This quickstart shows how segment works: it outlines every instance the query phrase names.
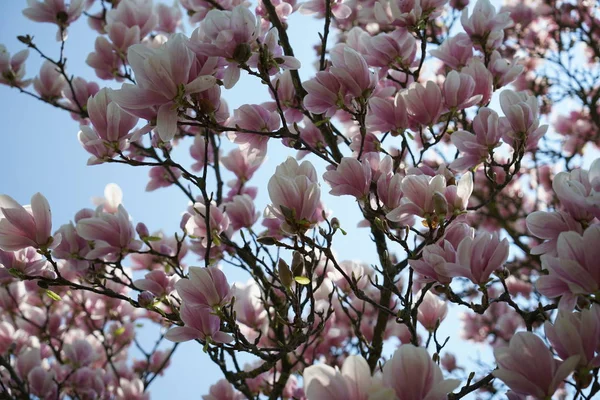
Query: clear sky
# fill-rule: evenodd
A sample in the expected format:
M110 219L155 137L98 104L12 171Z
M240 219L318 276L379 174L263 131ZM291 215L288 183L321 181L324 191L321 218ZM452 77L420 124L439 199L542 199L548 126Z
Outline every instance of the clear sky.
M125 206L135 222L144 221L152 231L161 229L170 234L178 228L181 214L187 205L187 199L175 188L160 189L149 194L144 191L147 181L147 168L108 164L86 167L88 156L77 140L78 124L67 113L37 101L5 86L0 86L0 137L2 141L0 192L9 194L22 204L29 204L30 196L39 191L47 197L52 208L54 227L68 222L79 209L92 206L91 197L102 195L105 185L112 182L116 183L123 189ZM191 342L181 345L164 377L155 381L151 387L152 398L197 399L208 392L208 387L222 377L219 370L211 363L198 344ZM25 2L5 0L0 15L0 41L12 54L24 48L15 35L31 34L38 46L52 56L57 57L58 44L55 40L56 26L36 23L25 19L20 12ZM341 259L356 259L376 263L376 257L366 229L353 229L359 220L356 206L350 197L333 198L325 194L330 190L324 183L322 189L324 201L351 234L337 237L336 249ZM89 80L96 80L102 87L108 82L98 80L93 71L85 63L86 56L93 48L95 33L88 28L85 18L70 27L66 50L69 72ZM314 70L310 65L315 57L313 46L319 41L317 32L323 27L311 17L295 14L290 21L292 43L300 60L307 65L300 71L306 80ZM231 110L245 103L258 103L270 100L265 89L256 81L243 77L241 83L225 95ZM269 160L255 177L253 183L260 188L257 204L261 211L267 203L268 196L264 188L276 165L284 161L289 151L280 146L270 144ZM450 348L467 349L459 339L459 325L457 312L454 308L443 325L441 337L452 335ZM27 62L27 77L34 78L41 65L40 57L32 52ZM174 157L185 165L190 165L192 161L187 153L191 140L179 145ZM145 328L142 333L142 340L149 343L153 330ZM482 347L470 345L469 351L473 358ZM233 274L234 279L247 280L244 276Z

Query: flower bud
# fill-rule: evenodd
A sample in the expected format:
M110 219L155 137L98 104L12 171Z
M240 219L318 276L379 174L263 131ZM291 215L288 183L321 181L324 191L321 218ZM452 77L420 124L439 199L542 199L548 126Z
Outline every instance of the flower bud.
M280 259L278 263L278 271L281 282L286 288L290 287L293 281L293 277L289 267L287 263L282 259Z

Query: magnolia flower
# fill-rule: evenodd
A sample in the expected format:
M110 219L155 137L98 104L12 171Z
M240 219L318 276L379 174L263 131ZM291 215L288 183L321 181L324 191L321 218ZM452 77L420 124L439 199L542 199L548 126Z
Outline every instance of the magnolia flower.
M432 81L427 81L425 85L417 82L412 83L406 91L402 92L410 119L421 125L430 126L436 123L441 115L443 110L442 93L440 89L436 83Z
M530 252L535 255L546 254L553 256L557 256L557 244L560 233L564 232L573 231L579 234L584 233L581 224L574 219L569 213L562 211L549 212L541 211L535 211L527 216L526 221L527 228L531 234L541 239L548 240L543 243L532 248Z
M456 277L466 277L476 284L485 284L488 280L492 272L501 268L508 257L509 251L509 243L506 238L500 241L497 233L492 234L484 231L478 231L474 237L468 236L461 241L456 251L456 262L445 264L447 273L451 276Z
M275 217L283 222L282 229L289 233L294 234L305 231L318 222L319 216L317 212L320 200L320 190L314 166L309 161L304 161L300 164L294 159L290 157L277 167L275 173L269 180L268 189L272 204L267 207L266 213Z
M579 360L579 356L571 356L563 362L553 358L552 354L541 339L532 332L518 332L512 338L508 346L496 348L493 353L500 368L492 372L494 376L501 380L516 393L524 396L529 395L539 399L551 398L559 385L569 376L576 366Z
M43 98L51 102L53 102L62 97L62 92L66 82L65 78L59 71L54 63L46 60L42 65L38 77L33 79L33 86L36 92Z
M180 310L181 319L184 323L184 326L179 326L172 328L165 334L165 338L174 342L183 342L196 339L199 339L208 343L212 342L219 343L230 343L234 338L220 330L220 318L212 314L210 309L204 306L194 305L189 305L184 303Z
M502 136L505 142L515 148L522 146L524 150L531 150L535 148L539 140L547 131L548 125L539 126L539 110L537 97L528 95L526 92L515 92L511 90L505 90L500 93L500 104L505 116L500 119L500 126L503 132Z
M335 170L329 170L323 174L324 181L327 181L332 188L329 193L335 196L346 195L353 195L358 201L366 198L370 192L372 172L369 164L364 157L362 162L352 157L344 157Z
M44 0L40 1L34 0L27 0L28 7L23 10L23 15L31 20L38 22L45 22L57 24L59 28L56 38L58 41L66 39L66 28L73 22L81 16L85 8L85 4L84 0L71 0L67 8L64 0Z
M31 197L31 204L24 207L20 205L8 195L0 195L0 249L7 251L16 251L31 246L39 249L52 248L56 246L60 243L60 234L53 238L51 234L52 224L50 207L48 202L42 194L37 193Z
M600 275L597 265L600 258L600 225L596 224L587 228L582 235L573 231L559 233L557 244L557 257L546 254L541 257L542 268L548 270L549 274L541 276L536 283L536 287L541 294L550 298L561 297L559 304L560 309L570 310L574 309L578 295L588 295L600 291Z
M164 271L158 270L147 273L144 277L144 279L139 279L133 282L133 285L142 290L147 291L158 297L168 296L175 288L175 284L179 281L179 277L175 275L167 275Z
M441 400L446 399L448 394L460 384L460 380L452 379L444 380L442 372L438 365L430 357L426 349L409 344L404 344L395 352L391 359L386 362L383 368L383 385L393 389L398 400Z
M418 308L417 319L427 330L431 332L437 329L439 323L441 323L445 318L448 312L448 306L446 302L433 294L429 291L426 291L423 301ZM421 298L420 293L414 297Z
M25 72L26 74L25 62L29 54L29 49L22 50L18 52L11 57L4 45L0 44L0 83L11 86L22 88L28 86L31 80L24 80Z
M468 61L473 57L473 48L472 43L468 35L464 33L460 33L443 41L439 47L430 51L431 55L443 61L446 65L454 70L458 70L467 65Z
M224 204L225 211L230 221L231 226L234 230L238 230L242 228L251 228L258 219L260 214L256 211L253 199L247 194L233 196L231 201Z
M304 391L308 400L367 400L373 388L374 383L369 366L364 358L360 356L349 356L344 361L341 371L337 369L323 364L313 365L305 369L303 374L304 380Z
M156 124L158 134L163 141L170 141L177 133L178 109L187 107L186 99L188 95L201 92L213 86L216 82L209 67L205 71L199 64L197 57L188 45L189 40L183 34L174 34L164 45L157 49L153 49L140 44L129 47L127 59L136 76L136 85L124 84L120 90L115 91L112 95L114 101L129 112L144 118L143 110L153 106L159 107Z
M549 341L559 357L565 361L572 356L579 356L579 362L578 367L582 370L590 370L600 366L600 354L596 355L600 347L600 307L596 304L590 309L585 309L580 312L571 313L570 311L560 310L556 319L553 324L548 321L544 324L544 330Z
M469 12L466 8L462 11L461 20L462 25L466 32L471 38L474 44L488 51L500 46L504 37L504 29L511 26L512 22L509 12L504 12L497 14L494 6L487 0L478 0L473 9L471 17L468 16Z
M223 306L228 303L231 299L230 287L224 274L218 267L213 266L203 268L199 267L189 267L189 279L181 279L174 285L184 304L195 306L202 306L210 308L217 308Z

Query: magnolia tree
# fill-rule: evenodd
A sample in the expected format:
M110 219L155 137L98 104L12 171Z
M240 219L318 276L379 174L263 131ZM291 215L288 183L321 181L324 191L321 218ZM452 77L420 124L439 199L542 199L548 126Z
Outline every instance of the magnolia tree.
M30 205L21 205L7 195L0 196L0 382L3 398L149 399L152 382L167 369L179 342L195 341L224 374L203 399L371 399L432 400L469 398L550 399L594 399L600 391L600 159L593 160L600 142L600 12L596 1L514 0L497 7L484 0L470 6L468 0L312 0L298 5L295 0L263 0L256 4L235 0L181 0L172 5L133 0L30 0L22 13L31 21L56 25L57 49L41 49L31 35L18 36L23 49L0 48L0 82L72 116L80 125L78 137L92 164L118 163L149 169L148 191L176 185L182 196L169 205L183 211L179 230L171 235L151 231L143 221L133 221L121 203L122 189L110 184L96 209L81 209L61 225L52 224L51 206L40 192L32 196ZM97 83L78 77L64 56L69 26L86 21L98 36L85 61L98 77ZM322 21L314 63L296 59L289 37L288 17L297 11ZM494 355L475 363L439 333L449 309L462 311L462 340L490 345ZM254 93L247 93L247 103L231 111L222 96L243 80L256 80L273 101L253 105ZM376 259L346 260L336 242L367 229ZM323 190L352 200L362 220L356 230L321 199ZM161 326L154 348L144 349L135 338L143 319ZM277 164L266 183L253 178L267 155ZM186 147L196 163L190 165L172 157L174 147ZM28 56L45 60L36 77L25 72ZM231 271L242 270L248 282L232 283ZM128 351L137 345L142 358L129 360ZM258 192L268 193L270 203L256 202Z

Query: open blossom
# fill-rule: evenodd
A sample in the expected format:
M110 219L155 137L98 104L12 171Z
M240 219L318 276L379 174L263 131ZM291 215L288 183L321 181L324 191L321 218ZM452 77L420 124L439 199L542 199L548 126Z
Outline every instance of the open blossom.
M573 231L579 234L584 233L581 224L574 219L569 213L562 211L549 212L541 211L535 211L527 216L526 221L527 228L531 234L546 241L539 245L532 248L530 252L535 255L546 254L556 256L557 252L557 244L560 233L564 232Z
M296 70L301 67L301 62L294 57L285 55L282 48L279 44L279 32L275 29L271 29L266 34L262 44L262 49L260 53L254 52L247 62L248 65L255 68L263 68L270 76L277 74L281 69Z
M30 246L35 248L42 249L49 247L54 247L60 243L60 236L53 238L51 234L52 224L50 207L48 202L42 194L37 193L31 197L31 205L23 207L8 195L0 195L0 249L7 251L16 251Z
M366 122L371 131L382 133L390 131L394 136L402 133L409 125L407 109L404 98L400 92L392 99L374 97L369 100L369 111Z
M463 27L475 45L488 51L496 48L500 46L504 37L504 29L511 26L512 22L509 12L502 12L498 14L489 0L478 0L474 8L470 17L468 9L463 9L461 17L461 22Z
M501 242L496 232L492 234L484 231L478 231L474 237L466 236L460 243L456 251L456 263L445 264L449 275L456 277L465 277L477 284L485 284L488 280L492 272L501 268L508 257L509 249L509 241L505 238Z
M214 384L210 386L209 393L208 395L203 395L202 398L204 400L241 400L245 397L240 393L235 390L232 384L225 379L221 379Z
M231 299L232 294L228 283L224 273L216 266L208 267L189 267L189 279L182 279L177 282L175 286L179 295L185 304L203 306L209 308L217 308L226 305Z
M454 70L459 70L466 65L473 56L473 48L472 43L468 35L464 33L460 33L443 41L439 47L430 51L430 54L444 62L448 67Z
M392 0L389 4L389 11L385 10L382 3L376 2L374 10L377 21L386 24L392 24L402 27L413 27L418 25L419 21L428 20L432 20L440 15L442 8L449 0L410 0L406 1L398 0Z
M500 145L501 133L498 126L499 117L496 112L486 107L482 107L473 121L472 127L474 134L461 130L454 132L451 136L452 143L459 149L462 155L450 164L450 168L458 170L463 170L474 167L483 161L487 160L491 151Z
M208 241L209 234L216 245L220 234L228 229L229 225L229 217L222 211L222 207L217 207L215 203L210 203L208 208L203 202L198 202L193 205L193 208L192 216L185 225L185 230L192 236L201 240L203 246L207 246ZM206 213L208 212L209 226L206 225Z
M326 13L326 2L323 0L310 0L301 4L300 13L305 14L312 14L317 13L319 16L324 17ZM352 14L352 9L347 5L343 3L343 0L333 0L330 5L333 16L337 19L342 20L347 18Z
M303 374L304 380L304 390L307 400L367 400L375 385L375 381L371 376L371 372L369 366L363 357L353 355L346 358L340 370L324 364L313 365L305 369Z
M231 225L235 231L243 228L251 228L258 219L259 215L255 208L254 201L250 196L246 194L233 196L232 200L224 204L225 211L229 218Z
M179 279L179 277L175 275L167 275L164 271L156 270L146 274L143 279L139 279L133 282L135 286L142 290L148 291L158 297L168 296L175 288L175 284Z
M80 17L85 8L85 4L84 0L70 0L68 7L65 3L65 0L27 0L28 7L23 10L23 15L36 22L45 22L57 24L59 28L57 35L58 41L66 37L66 29L69 25Z
M331 59L332 65L329 70L340 82L344 88L348 91L353 98L368 98L377 84L376 75L369 70L367 63L361 55L349 46L342 44L338 44L335 48L331 50Z
M326 117L330 118L334 116L338 109L342 108L345 103L343 87L337 77L328 71L320 71L311 79L303 83L303 85L308 94L304 97L303 104L306 109L311 112L317 114L325 114Z
M523 72L524 66L516 63L516 59L510 62L502 57L498 51L494 51L490 57L489 69L494 78L495 87L500 88L509 84L516 80L519 75Z
M324 173L323 177L329 184L332 188L330 194L335 196L346 195L350 195L355 197L359 200L364 199L369 195L372 175L371 167L364 157L362 162L352 157L344 157L335 170L330 170Z
M107 31L110 37L110 25L121 24L125 27L138 30L140 39L149 34L156 26L158 22L158 16L154 11L152 1L140 0L120 0L116 7L107 12L106 18L107 20Z
M242 128L243 129L258 132L264 132L265 136L258 133L232 132L228 133L228 138L240 146L240 150L252 153L256 152L264 154L267 148L267 142L269 138L266 133L277 131L281 124L281 120L277 112L271 111L260 105L253 105L245 104L234 111L232 116L227 123L229 126Z
M600 159L596 159L592 164L589 170L576 169L570 172L561 172L556 175L552 182L552 187L560 201L562 208L566 211L578 221L590 221L595 217L600 218Z
M58 397L58 387L55 381L56 377L54 371L47 371L41 366L36 366L28 372L27 379L32 394L39 397L41 399L50 399Z
M0 43L0 83L11 86L22 88L27 86L31 82L28 80L24 80L25 72L26 74L25 62L29 54L29 49L22 50L18 52L11 57L5 46Z
M438 120L442 113L443 108L442 93L440 89L436 83L432 81L427 81L425 85L417 82L412 83L406 91L402 92L410 118L417 123L422 125L429 126L435 124Z
M553 324L548 321L544 324L545 333L551 345L561 359L566 360L572 356L579 356L578 368L591 370L600 366L600 307L596 304L590 309L585 309L580 312L574 312L560 310L556 319ZM585 376L585 370L581 373Z
M174 33L178 30L182 23L182 13L178 3L176 2L170 6L162 3L156 4L156 13L158 16L158 25L157 30L168 34Z
M243 181L244 183L251 179L256 171L265 160L265 155L257 152L252 152L250 148L243 150L236 148L229 152L229 154L221 159L221 162L226 169L234 173L238 180Z
M416 38L405 29L399 28L389 33L380 33L372 38L368 33L365 37L365 47L364 58L370 66L377 67L386 67L402 69L407 69L413 66L416 56L417 49Z
M452 111L458 111L472 106L477 103L482 99L482 95L474 95L475 85L475 81L470 75L453 70L447 75L443 86L444 100L445 106Z
M64 76L59 72L55 64L46 60L42 65L39 75L33 79L33 86L36 91L41 97L50 101L55 101L61 98L63 89L66 83Z
M475 80L475 85L474 94L483 96L479 104L483 105L487 105L490 101L494 88L494 77L484 64L479 58L473 57L468 61L467 66L460 71L469 75Z
M452 244L444 239L441 243L437 243L426 246L423 250L421 259L415 260L409 260L409 265L420 275L420 279L425 282L438 282L442 284L449 284L453 278L446 269L446 263L454 263L456 260L456 251Z
M240 75L239 65L248 62L252 52L252 47L260 32L259 22L251 11L245 5L237 5L231 10L210 10L202 21L200 28L193 32L192 39L194 47L198 53L208 56L219 56L225 58L228 62L223 80L225 88L229 89L235 85L239 79Z
M404 344L395 352L391 359L386 362L383 368L383 385L393 389L398 400L442 400L447 398L447 394L456 388L461 382L455 379L448 379L444 380L442 372L438 365L432 360L426 349L409 344Z
M505 116L500 119L501 126L504 141L514 148L521 146L526 150L531 150L535 148L538 142L548 129L548 125L539 126L539 110L537 98L529 95L525 92L515 92L511 90L505 90L500 93L500 104Z
M548 270L549 274L541 276L536 283L536 287L541 294L550 298L562 296L559 305L560 309L570 310L574 309L578 295L588 295L600 291L600 269L597 262L600 258L600 225L596 224L587 228L582 235L573 231L563 232L559 234L556 247L558 255L554 256L546 254L541 257L542 268Z
M492 372L494 376L501 380L511 389L518 394L525 396L530 395L538 399L544 399L551 398L563 380L569 376L576 366L579 360L579 356L570 357L562 362L553 358L552 353L538 336L530 332L518 332L511 338L509 346L496 348L493 353L500 368Z
M148 173L150 180L146 186L145 190L149 192L161 188L170 186L176 182L177 182L180 177L182 172L179 168L171 167L156 166L151 168Z
M183 34L175 34L162 46L158 49L152 49L143 45L134 45L129 48L127 58L136 76L136 85L124 84L120 90L115 91L112 95L114 101L129 112L144 118L143 110L153 106L159 107L156 124L158 134L163 141L170 141L177 132L178 109L187 107L186 97L191 94L199 93L215 85L215 78L209 74L214 71L204 70L199 63L197 58L188 45L188 40Z
M165 334L165 338L174 342L183 342L196 339L199 339L206 342L225 343L231 342L234 339L226 333L220 331L220 318L212 314L210 309L204 306L190 305L184 303L180 310L180 316L185 325L172 328Z
M318 210L320 199L320 189L314 167L310 162L304 161L300 164L294 159L290 157L277 167L275 173L269 180L268 189L272 204L268 206L267 211L278 219L284 222L282 228L289 233L295 233L306 230L316 224L319 219Z
M89 259L104 258L108 260L116 259L121 253L130 250L139 250L143 244L139 241L135 240L135 230L129 219L129 215L123 206L119 204L117 213L113 214L102 212L98 215L94 217L81 219L77 222L76 229L78 234L83 238L90 241L94 241L95 247L86 255Z

